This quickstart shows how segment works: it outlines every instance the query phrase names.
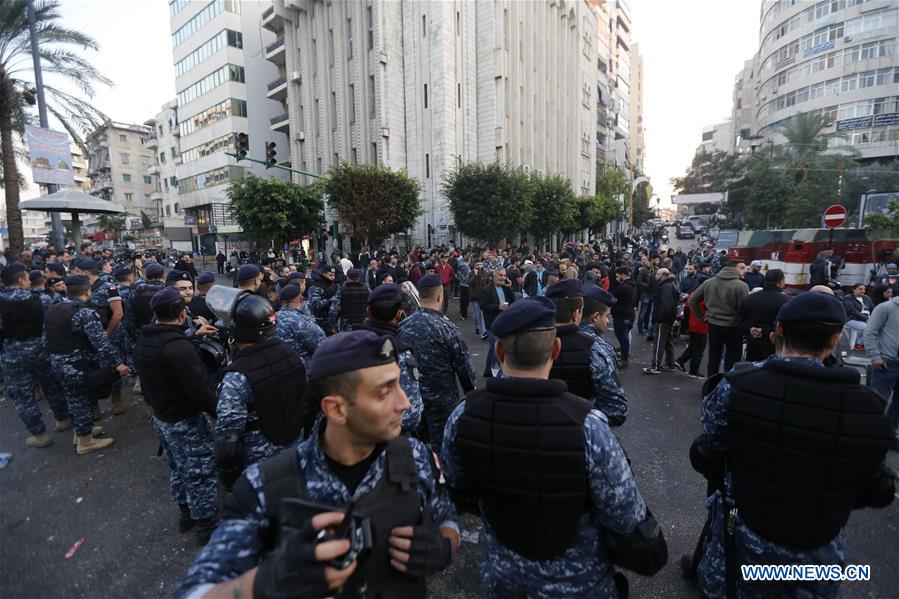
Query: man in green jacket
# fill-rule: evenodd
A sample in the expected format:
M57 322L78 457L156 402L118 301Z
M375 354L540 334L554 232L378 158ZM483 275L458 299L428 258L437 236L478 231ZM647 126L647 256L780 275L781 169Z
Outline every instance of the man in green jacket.
M724 356L724 371L729 372L734 363L740 361L742 353L742 336L739 326L739 307L742 300L750 291L743 279L745 263L727 259L716 276L703 282L690 297L688 304L691 311L702 316L702 320L709 324L708 342L708 357L707 376L718 374L723 350ZM700 308L700 304L704 299L706 308L704 313Z

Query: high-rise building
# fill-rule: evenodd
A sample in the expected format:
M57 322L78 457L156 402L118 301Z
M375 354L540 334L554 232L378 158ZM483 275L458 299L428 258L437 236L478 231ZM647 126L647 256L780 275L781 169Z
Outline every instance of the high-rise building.
M88 175L91 179L90 193L122 205L128 215L139 217L142 211L152 214L154 209L150 196L154 189L147 170L154 160L152 152L145 146L145 142L150 136L149 128L142 125L132 125L113 122L108 122L87 137L86 142L88 149Z
M827 115L833 123L823 133L840 135L829 138L831 146L852 145L863 160L893 157L899 154L899 30L899 8L893 0L831 0L816 2L796 2L792 0L765 0L761 6L760 43L754 89L752 134L777 144L784 141L777 128L799 112L815 112Z
M719 152L728 153L733 152L733 128L731 120L728 118L722 122L712 125L704 127L702 131L701 141L696 152L702 151L708 153L714 153Z
M637 173L644 173L645 147L643 120L643 98L644 64L643 57L639 50L639 44L633 43L630 48L629 114L628 149L631 160L631 169Z
M266 59L284 55L283 38L279 43L271 32L260 27L264 4L256 1L214 0L207 2L171 0L170 7L173 55L176 77L178 129L175 133L180 143L180 155L171 156L171 147L158 147L157 154L161 167L163 154L175 163L179 201L163 203L163 210L170 209L172 217L184 212L185 224L195 231L206 253L215 251L215 244L224 240L220 235L239 232L239 228L232 217L225 191L229 182L242 178L248 171L261 176L287 177L280 169L266 170L264 166L246 162L237 162L223 153L233 150L235 133L244 132L249 135L249 156L263 160L266 142L274 142L280 156L287 155L286 135L270 127L271 120L283 111L267 97L267 84L277 76L277 68Z
M76 143L70 143L70 150L72 157L72 166L74 182L74 187L80 191L89 193L91 185L90 179L88 175L88 160L81 148Z
M262 14L262 26L280 36L276 42L286 48L286 57L268 56L280 68L268 84L269 96L284 103L285 119L272 122L272 128L289 133L291 162L297 168L321 175L341 160L362 163L378 163L407 171L422 184L422 215L411 233L414 241L441 243L456 236L441 186L443 173L459 164L475 160L506 163L523 169L559 173L568 178L577 194L593 194L596 151L596 13L584 0L541 2L448 0L443 2L327 2L311 0L278 0Z
M732 148L727 151L734 151L738 153L751 152L758 145L755 140L760 139L755 133L753 119L756 77L758 66L758 54L744 62L744 66L736 76L732 98L732 104L731 123L733 139L729 140Z

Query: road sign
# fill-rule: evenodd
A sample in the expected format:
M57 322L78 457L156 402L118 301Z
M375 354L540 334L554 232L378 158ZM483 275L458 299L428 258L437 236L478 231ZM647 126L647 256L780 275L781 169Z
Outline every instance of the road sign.
M825 211L823 219L824 221L824 225L829 228L836 228L842 226L845 222L847 218L847 211L845 207L839 204L829 206Z

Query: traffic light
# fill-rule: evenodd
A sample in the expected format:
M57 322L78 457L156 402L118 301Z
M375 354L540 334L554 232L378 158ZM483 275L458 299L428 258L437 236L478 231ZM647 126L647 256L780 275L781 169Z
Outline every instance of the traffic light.
M241 159L246 158L249 148L249 139L247 134L243 132L236 133L236 147L237 161L240 161Z
M265 161L266 169L276 165L277 162L276 157L276 142L266 142L265 146L266 148L266 163Z

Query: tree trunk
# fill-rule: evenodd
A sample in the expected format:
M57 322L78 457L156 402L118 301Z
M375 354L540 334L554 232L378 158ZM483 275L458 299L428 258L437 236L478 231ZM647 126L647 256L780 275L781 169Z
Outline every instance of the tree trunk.
M21 211L19 207L20 195L18 173L14 149L11 114L8 108L9 98L0 90L0 148L2 148L3 162L4 191L6 198L6 217L8 230L9 246L8 259L10 263L18 260L22 251L24 242L22 218Z

